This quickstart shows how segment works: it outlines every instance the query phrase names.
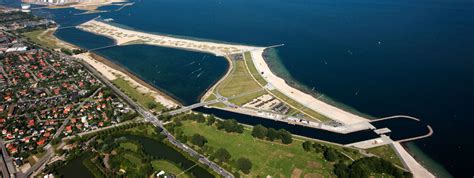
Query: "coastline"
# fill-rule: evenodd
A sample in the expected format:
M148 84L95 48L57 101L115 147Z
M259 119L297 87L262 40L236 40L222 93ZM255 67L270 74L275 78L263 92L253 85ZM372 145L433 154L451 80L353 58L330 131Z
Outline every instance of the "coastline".
M263 55L264 60L268 65L271 71L278 77L283 79L290 86L312 96L313 97L335 107L343 109L343 110L370 120L378 118L364 113L356 109L328 96L323 93L316 90L311 89L307 86L294 79L288 71L278 56L278 49L265 49L262 55Z
M331 98L319 97L316 95L324 95L324 93L320 93L313 91L303 84L301 84L297 81L291 77L291 75L287 74L285 67L278 58L278 54L273 54L277 57L276 59L271 56L271 49L266 49L262 55L265 61L269 66L270 70L277 76L285 80L291 82L287 82L288 85L297 89L301 90L306 93L316 97L326 103L342 109L357 115L370 119L369 121L376 118L376 117L363 113L345 104ZM411 166L416 166L418 171L422 172L425 176L429 175L432 177L452 177L441 164L433 160L416 145L414 141L408 141L410 142L398 143L402 146L397 149L404 149L402 151L407 153L403 159L407 159L411 161ZM279 68L284 71L279 71L274 68ZM412 157L416 163L413 162ZM411 155L408 157L406 156Z
M290 98L295 99L300 102L301 99L306 101L308 97L313 99L316 101L304 102L303 103L311 103L316 102L318 107L309 107L318 112L322 109L325 113L333 116L329 118L336 118L340 119L343 117L342 123L352 125L356 125L356 127L368 127L364 124L359 124L369 121L367 119L360 117L336 107L323 102L301 91L290 86L281 78L272 73L265 61L263 55L264 48L245 46L241 46L250 51L251 51L252 59L257 68L264 78L281 90L284 89L284 94L289 95ZM140 36L150 41L146 41L145 44L169 47L180 48L190 50L190 48L198 51L202 51L219 55L225 55L229 53L217 50L215 46L211 47L205 46L210 44L218 46L219 44L202 42L197 42L192 40L171 38L169 37L157 36L162 40L154 39L157 35L144 34L141 32L132 32L133 37L137 35L143 35L146 37ZM103 29L103 26L100 27L100 30L95 29L84 29L84 28L84 23L80 29L92 33L109 37L115 39L118 45L137 40L137 38L134 38L127 37L127 33L130 33L130 30L126 30L106 24L107 27L114 29L110 31L119 31L116 33L108 33L104 32L102 33L96 32ZM423 167L416 165L408 168L415 174L415 177L435 177ZM413 161L415 159L408 154L402 154L401 160ZM399 149L406 152L403 147L399 148ZM239 49L240 53L245 50ZM99 22L99 26L104 24ZM121 36L125 33L125 37ZM204 43L204 47L202 47L202 43ZM90 22L86 22L85 24L91 23ZM231 46L238 46L236 45L228 45ZM218 50L222 48L217 47ZM217 85L218 81L213 87ZM416 160L413 162L417 163Z
M210 87L207 89L205 93L201 96L200 101L201 102L202 102L210 96L214 90L224 79L228 77L228 76L231 72L234 66L233 65L231 59L227 58L229 57L224 57L226 60L228 64L227 70L225 74L217 81Z
M145 94L149 94L156 99L154 100L169 108L177 107L182 105L178 101L156 88L141 79L120 66L105 58L95 53L88 52L80 54L73 56L83 60L92 66L108 79L111 81L118 78L121 78L125 80L132 86L136 88L140 93Z

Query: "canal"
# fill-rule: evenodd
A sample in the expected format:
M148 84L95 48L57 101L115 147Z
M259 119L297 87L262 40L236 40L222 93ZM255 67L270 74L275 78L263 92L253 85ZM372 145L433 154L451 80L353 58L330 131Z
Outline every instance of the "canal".
M285 129L293 134L315 139L341 144L348 144L380 137L372 130L364 130L346 134L342 134L319 129L312 128L299 125L291 125L287 123L272 120L258 117L211 108L200 107L193 110L195 111L207 114L212 114L223 119L234 119L241 123L254 126L260 124L266 127L269 127L277 129ZM425 123L409 119L398 118L396 119L391 119L371 123L377 128L388 128L393 131L388 134L393 140L399 140L423 135L429 132Z

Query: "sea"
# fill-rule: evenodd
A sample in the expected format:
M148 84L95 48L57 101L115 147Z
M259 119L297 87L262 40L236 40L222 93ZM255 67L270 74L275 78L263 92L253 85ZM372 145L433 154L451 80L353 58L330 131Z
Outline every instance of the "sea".
M293 85L320 97L327 102L353 112L375 118L401 114L417 117L434 129L433 136L404 145L422 164L439 177L472 177L474 168L474 128L474 1L470 0L257 0L136 0L134 5L118 10L121 6L109 6L100 8L109 12L82 15L82 11L71 9L43 9L33 10L34 14L52 18L63 27L73 26L99 16L114 19L113 23L136 30L191 38L260 46L285 45L269 51L267 60L273 71ZM97 53L122 66L151 84L161 89L185 104L195 103L210 86L223 76L228 66L225 59L207 54L143 45L134 45L100 50ZM91 49L112 44L113 40L88 33L72 28L64 28L55 33L59 38L87 49ZM414 128L406 127L406 133ZM4 1L11 4L17 1Z

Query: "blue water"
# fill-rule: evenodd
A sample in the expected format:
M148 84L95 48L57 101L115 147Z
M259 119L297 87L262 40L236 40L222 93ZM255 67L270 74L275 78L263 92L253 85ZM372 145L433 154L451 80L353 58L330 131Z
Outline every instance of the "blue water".
M270 45L284 43L284 47L278 48L278 57L282 66L278 72L283 76L309 88L313 88L333 100L347 105L363 113L376 117L400 114L405 114L418 117L433 127L435 132L432 137L414 142L416 146L435 161L441 163L454 177L471 177L474 166L474 144L470 138L474 133L472 127L474 123L472 105L474 98L474 1L470 0L261 0L257 1L239 0L160 0L142 1L120 11L100 14L105 18L114 18L116 22L139 30L239 43L258 45ZM97 16L97 14L80 16L68 15L70 10L53 10L53 18L64 26L77 23ZM70 42L78 37L73 34L65 35L67 30L61 30L57 34ZM443 168L426 163L441 175ZM186 95L185 91L173 94L179 98ZM191 98L197 98L200 92L195 92ZM222 65L212 61L211 67ZM190 78L181 82L190 82L194 79ZM420 150L412 153L421 154Z
M225 74L228 65L226 60L221 57L217 57L213 55L202 53L186 51L176 49L145 45L132 45L130 46L123 46L115 48L110 48L96 51L101 55L122 66L154 86L164 91L169 95L177 99L182 103L186 105L190 105L200 100L202 93L216 82Z

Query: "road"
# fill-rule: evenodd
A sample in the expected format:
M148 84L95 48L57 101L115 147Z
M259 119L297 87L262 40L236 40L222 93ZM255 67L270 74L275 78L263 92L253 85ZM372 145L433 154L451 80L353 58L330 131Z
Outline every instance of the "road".
M168 113L163 113L169 115L174 115L189 111L190 110L201 107L206 105L210 105L215 104L221 102L225 103L229 100L241 97L252 94L258 92L263 91L263 89L259 89L257 90L251 91L237 95L232 96L227 98L220 95L221 94L215 94L217 95L217 99L212 100L203 102L196 103L188 106L182 107L182 108L167 112Z
M224 169L215 163L211 161L204 156L175 139L164 127L162 122L156 117L145 109L140 106L130 98L114 85L106 78L91 66L87 63L79 59L60 53L60 57L64 57L77 62L81 64L90 72L108 87L116 94L120 97L141 115L145 118L145 120L151 123L156 127L159 127L170 143L171 143L178 148L184 151L193 157L198 158L199 162L207 166L217 173L223 177L228 178L234 178L233 174ZM50 146L46 146L47 154L45 155L34 165L25 173L17 173L16 176L21 178L30 176L34 172L43 166L49 160L54 156L54 149ZM12 161L11 158L5 159L6 150L2 141L0 140L1 145L3 154L1 155L7 163L8 168L8 161ZM9 32L5 34L15 36ZM28 42L28 44L35 45ZM11 166L13 166L12 162Z
M11 177L11 174L15 173L15 171L13 165L12 158L10 157L9 156L7 151L5 147L5 144L1 138L0 141L0 147L2 154L1 166L2 172L3 177L6 178Z
M107 79L99 73L91 66L82 60L71 57L69 58L80 63L84 66L93 74L120 97L139 113L139 114L143 116L145 120L151 123L156 127L160 128L170 143L171 143L178 148L187 153L193 157L198 158L200 163L206 165L220 175L227 178L234 178L233 174L224 169L215 163L209 160L205 157L189 147L175 139L174 136L165 129L162 122L156 117L145 109L141 107L114 85ZM196 106L202 105L199 102ZM212 101L217 103L218 101Z
M20 172L19 171L16 175L17 178L25 178L29 177L32 173L38 170L45 165L45 163L51 159L54 155L54 148L50 145L49 144L46 146L47 150L46 148L47 153L40 159L29 169L25 172L24 173Z

